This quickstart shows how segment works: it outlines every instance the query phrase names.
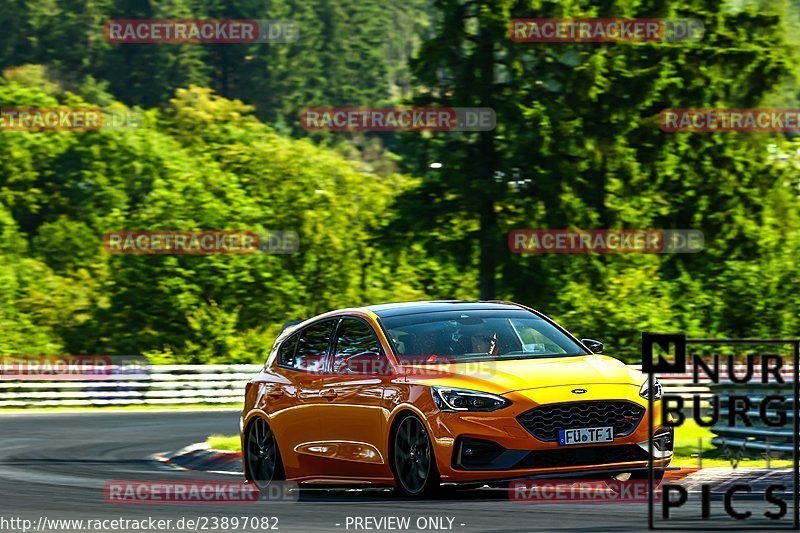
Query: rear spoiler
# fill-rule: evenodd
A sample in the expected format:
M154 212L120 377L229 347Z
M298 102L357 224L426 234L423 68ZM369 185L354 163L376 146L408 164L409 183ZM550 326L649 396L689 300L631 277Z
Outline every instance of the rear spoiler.
M279 334L283 333L285 331L290 328L303 322L305 320L299 319L301 320L295 320L287 322L283 325L281 329Z

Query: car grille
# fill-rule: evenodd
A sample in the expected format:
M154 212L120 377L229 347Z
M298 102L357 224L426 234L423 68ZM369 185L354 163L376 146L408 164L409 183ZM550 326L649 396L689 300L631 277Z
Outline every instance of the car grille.
M578 466L599 465L618 463L648 461L648 454L637 445L624 445L622 446L606 446L580 447L564 449L532 451L513 468L552 468Z
M597 427L613 427L615 437L628 435L637 427L645 411L644 407L628 401L591 401L589 402L574 402L544 405L530 410L517 417L521 425L538 440L546 442L554 442L558 440L558 431L564 429L590 428Z

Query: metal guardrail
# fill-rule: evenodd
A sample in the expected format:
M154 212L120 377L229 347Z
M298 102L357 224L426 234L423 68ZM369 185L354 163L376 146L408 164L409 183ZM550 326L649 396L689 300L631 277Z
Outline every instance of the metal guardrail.
M664 393L688 397L695 395L705 396L713 394L708 386L703 384L697 384L693 382L693 377L691 373L685 373L683 374L675 374L658 378L663 387ZM630 368L641 371L641 365L629 365Z
M794 448L793 431L793 382L789 381L779 386L774 383L763 384L757 383L738 384L730 382L723 382L711 386L712 392L719 396L719 420L710 430L716 435L711 441L717 448L737 450L742 453L755 452L792 454ZM741 426L741 420L737 420L735 426L728 426L729 402L727 398L731 395L747 396L753 405L746 413L753 425L749 427ZM780 426L767 426L760 417L759 407L763 398L772 395L783 396L784 400L781 410L771 409L766 413L773 417L781 411L786 418L786 423Z
M243 393L246 382L261 369L262 365L241 365L154 365L149 367L148 371L128 374L113 374L90 380L54 379L12 380L0 375L0 408L58 407L63 406L120 406L143 405L220 404L240 403L243 399ZM708 388L691 386L690 378L682 377L662 381L666 391L677 394L708 393Z
M793 367L785 366L780 370L785 383L778 385L773 382L761 383L761 374L758 368L754 371L750 381L746 383L736 383L722 379L718 384L700 385L693 382L693 367L689 365L686 373L669 375L669 379L661 378L666 393L682 395L686 401L694 395L704 399L714 395L719 396L719 419L710 429L714 436L710 442L719 449L734 454L763 453L767 455L793 453ZM762 421L759 410L762 399L769 395L779 395L785 399L781 411L786 417L786 423L781 426L768 426ZM748 397L752 404L747 414L753 425L749 427L743 426L740 419L736 419L736 425L728 426L728 398L732 395ZM710 416L710 409L704 400L701 404L701 415L706 421ZM685 401L683 411L688 418L692 416L693 404ZM736 365L735 370L737 376L744 376L747 370L744 365ZM778 410L770 409L768 415L777 416Z
M695 394L690 409L694 417L715 425L710 429L715 435L711 442L728 457L750 455L755 450L769 458L775 451L780 455L792 454L796 459L795 440L800 416L795 413L800 401L795 396L795 388L800 380L795 374L800 370L800 338L759 338L713 339L688 338L682 333L671 334L642 332L642 360L649 375L683 373L691 377L696 373L697 377L692 382L704 379L718 382L710 384L708 389L714 404L702 400L705 395ZM690 354L686 348L698 345L713 347L715 357L710 361L704 360L701 353ZM738 354L730 351L726 354L727 363L721 370L719 346L737 347ZM774 348L791 346L790 365L785 364L787 359ZM761 401L768 395L777 397L782 402L769 405ZM733 395L742 398L743 405L731 406ZM768 350L760 354L753 350L754 346L770 346ZM775 425L768 424L764 418L774 421ZM744 418L739 408L747 411ZM685 396L683 410L687 412ZM709 420L707 415L710 409L712 416ZM746 359L735 359L746 354Z
M261 369L263 365L153 365L147 371L128 374L112 374L89 380L59 379L13 380L0 378L0 407L111 406L203 404L225 404L240 403L243 399L244 386L249 379Z

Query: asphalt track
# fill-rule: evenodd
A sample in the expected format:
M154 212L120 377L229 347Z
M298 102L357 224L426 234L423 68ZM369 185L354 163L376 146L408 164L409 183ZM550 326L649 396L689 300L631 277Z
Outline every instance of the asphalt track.
M418 528L418 520L428 517L444 518L441 530L464 532L572 531L610 532L647 530L647 505L639 503L593 503L523 504L509 501L507 491L489 488L458 492L438 500L414 501L400 499L386 491L302 490L296 502L263 501L251 504L168 504L124 505L108 503L104 498L104 488L109 480L146 481L213 480L237 480L236 476L177 470L153 459L154 454L172 451L203 440L212 433L234 434L238 431L238 411L135 412L0 414L0 531L22 531L20 522L10 523L9 519L29 519L36 528L41 517L47 517L43 523L56 519L169 519L173 520L221 517L277 517L278 531L395 531L399 529L354 528L352 521L357 517L409 517L410 527L401 531L436 530L429 527ZM720 500L712 503L712 521L701 525L735 530L747 524L725 520ZM699 517L699 504L692 502L681 512L688 517ZM205 531L264 531L268 528L230 527ZM754 500L750 508L758 515L766 508ZM52 527L47 531L78 531L73 527ZM699 531L698 522L688 530ZM660 522L658 527L674 525ZM171 531L181 531L173 525Z

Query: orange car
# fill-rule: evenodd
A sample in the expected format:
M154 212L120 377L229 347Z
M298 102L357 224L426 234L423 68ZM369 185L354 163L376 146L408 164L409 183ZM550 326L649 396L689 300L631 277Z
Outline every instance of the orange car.
M289 479L302 484L361 484L393 487L409 497L430 495L444 483L481 483L536 476L607 475L621 481L645 477L651 449L658 481L672 456L673 429L660 426L661 385L648 386L646 377L617 360L600 354L603 344L587 339L579 340L546 316L524 306L506 302L439 301L390 304L333 311L284 329L278 338L262 371L248 383L241 425L244 473L247 479L264 489L273 480ZM648 438L648 393L654 390L654 439L651 447Z

